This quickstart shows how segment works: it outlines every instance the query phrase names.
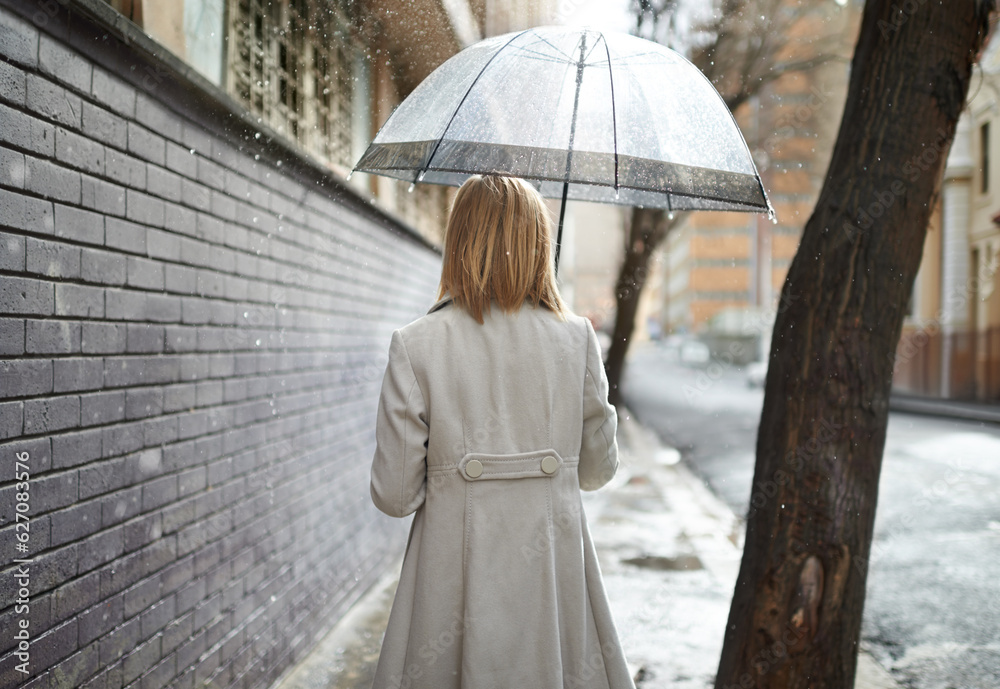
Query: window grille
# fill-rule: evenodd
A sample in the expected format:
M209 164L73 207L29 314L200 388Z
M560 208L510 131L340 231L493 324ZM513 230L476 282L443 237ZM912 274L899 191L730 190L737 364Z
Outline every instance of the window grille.
M354 71L364 53L343 7L329 0L231 0L229 91L266 124L325 161L348 168L352 163L352 119L355 92Z

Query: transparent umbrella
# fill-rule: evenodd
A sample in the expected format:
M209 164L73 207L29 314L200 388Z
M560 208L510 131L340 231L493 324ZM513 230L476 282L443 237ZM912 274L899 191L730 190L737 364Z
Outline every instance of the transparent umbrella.
M433 71L392 113L354 169L415 182L458 185L474 174L504 174L532 180L543 196L562 199L556 253L557 264L566 199L678 210L772 211L743 136L718 92L701 72L679 54L658 44L626 34L567 27L540 27L490 38L462 50Z

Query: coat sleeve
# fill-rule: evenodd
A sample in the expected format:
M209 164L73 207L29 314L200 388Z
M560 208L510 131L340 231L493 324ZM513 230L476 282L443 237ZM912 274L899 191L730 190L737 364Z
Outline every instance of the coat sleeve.
M390 516L403 517L412 513L424 502L426 487L426 456L428 436L428 425L425 401L413 371L401 334L397 330L392 337L388 358L388 363L382 385L376 423L376 448L371 471L371 495L376 507Z
M578 470L581 489L587 491L598 489L610 481L616 473L618 466L618 450L616 438L617 420L616 410L608 401L608 384L596 335L591 324L587 320L588 346L586 372L584 381L583 422L583 433Z

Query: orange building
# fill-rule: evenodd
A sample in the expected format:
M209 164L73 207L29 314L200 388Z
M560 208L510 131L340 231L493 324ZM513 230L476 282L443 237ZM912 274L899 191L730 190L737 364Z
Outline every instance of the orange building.
M667 331L705 331L719 313L745 312L764 316L750 320L763 325L750 335L769 337L768 312L773 313L786 273L798 246L800 236L821 188L838 129L846 93L849 58L855 39L860 9L856 3L823 3L808 11L795 23L781 59L815 57L814 39L821 36L831 47L832 57L805 71L789 71L764 87L737 110L736 117L756 161L765 188L777 214L775 224L763 215L709 212L694 213L666 239L661 261L662 279L658 298L662 300L661 319Z

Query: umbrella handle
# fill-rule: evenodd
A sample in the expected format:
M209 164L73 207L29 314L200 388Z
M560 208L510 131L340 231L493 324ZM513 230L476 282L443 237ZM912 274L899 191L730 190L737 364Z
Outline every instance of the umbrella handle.
M568 191L568 182L564 182L558 225L555 252L555 272L558 276L558 271L562 238L564 222Z

